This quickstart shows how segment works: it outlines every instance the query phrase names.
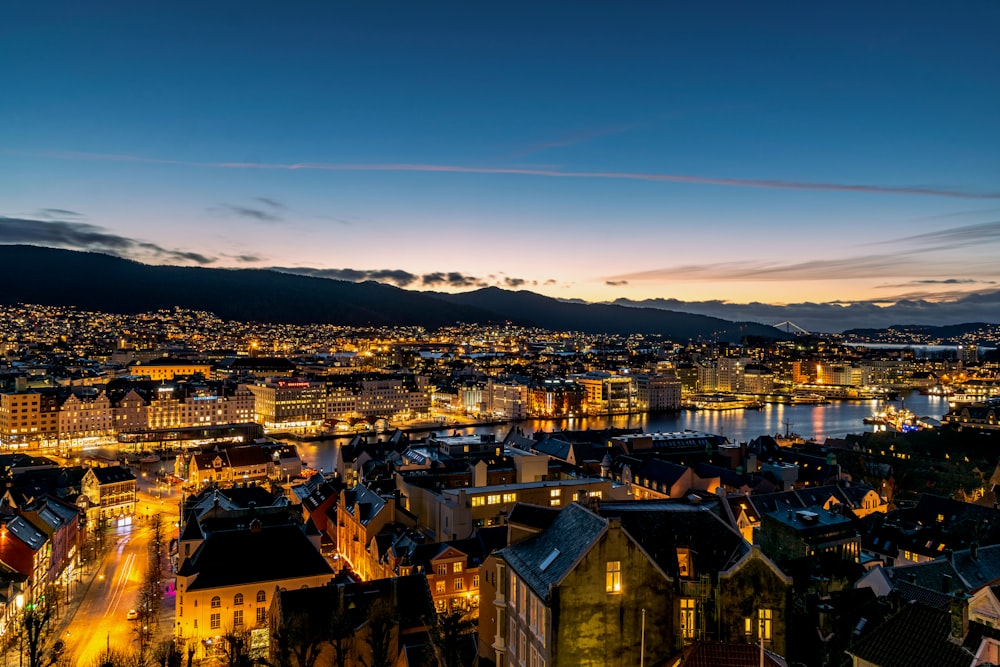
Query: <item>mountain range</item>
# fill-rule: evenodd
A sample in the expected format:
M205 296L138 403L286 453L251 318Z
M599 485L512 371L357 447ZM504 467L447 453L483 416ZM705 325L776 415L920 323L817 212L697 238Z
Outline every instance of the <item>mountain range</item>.
M349 326L417 325L432 328L463 322L481 324L503 322L558 331L617 334L641 333L658 334L676 341L699 339L738 341L747 336L783 338L788 335L766 324L729 321L721 318L662 309L608 304L569 303L527 291L511 291L493 287L457 294L418 292L370 281L358 283L297 275L262 269L217 269L142 264L110 255L22 245L0 245L0 265L5 266L7 279L0 282L0 303L73 306L85 310L128 314L178 307L212 312L223 319L294 324L335 324Z

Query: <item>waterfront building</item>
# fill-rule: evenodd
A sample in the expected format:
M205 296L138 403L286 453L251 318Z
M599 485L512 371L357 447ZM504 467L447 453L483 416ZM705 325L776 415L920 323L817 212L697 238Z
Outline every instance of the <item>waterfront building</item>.
M58 440L70 445L88 439L106 438L114 433L114 415L110 398L105 392L92 387L80 387L63 397L58 415Z
M198 375L205 379L210 379L212 372L212 363L205 361L199 361L162 357L145 361L138 361L128 365L130 375L137 377L144 377L153 381L170 381L180 377L192 377Z
M323 383L308 380L294 379L270 379L256 384L243 385L254 395L254 421L261 424L268 430L300 430L317 427L326 416L326 391Z
M538 382L531 388L529 416L547 417L582 416L584 412L586 401L586 391L572 380L556 378L549 378Z
M497 382L490 378L487 383L485 392L486 398L486 414L499 419L512 420L520 420L528 417L529 389L527 385L511 382Z

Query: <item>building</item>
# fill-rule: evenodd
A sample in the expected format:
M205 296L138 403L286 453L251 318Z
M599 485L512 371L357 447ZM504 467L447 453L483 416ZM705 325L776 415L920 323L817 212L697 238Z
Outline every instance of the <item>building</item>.
M130 524L136 508L136 477L129 468L116 465L90 468L84 476L81 485L82 495L87 497L87 508L86 513L88 526L101 527L115 523L120 526Z
M255 397L254 408L254 421L261 424L268 430L302 430L318 427L326 416L326 391L323 383L306 380L284 379L271 379L246 386Z
M137 377L144 377L154 381L170 381L178 377L190 377L198 375L206 379L211 378L212 366L210 362L179 359L165 357L144 361L140 361L128 365L130 374Z
M210 532L178 569L176 580L176 610L174 638L183 644L196 648L196 658L220 657L224 651L224 635L234 631L249 630L254 647L266 649L269 634L268 609L278 591L322 586L332 580L334 572L320 552L318 544L297 525L264 526L260 520L249 519L243 528Z
M670 638L676 623L670 608L661 601L672 599L670 578L622 526L620 520L602 518L577 503L563 509L548 530L497 552L494 642L495 663L506 667L621 666L638 664L642 652L648 664L662 664L674 652Z

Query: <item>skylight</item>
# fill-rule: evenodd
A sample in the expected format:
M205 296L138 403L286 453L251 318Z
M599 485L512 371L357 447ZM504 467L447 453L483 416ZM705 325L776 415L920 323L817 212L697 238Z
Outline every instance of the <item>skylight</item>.
M546 568L549 567L556 558L561 552L557 549L553 549L551 553L543 560L539 567L540 571L545 571Z

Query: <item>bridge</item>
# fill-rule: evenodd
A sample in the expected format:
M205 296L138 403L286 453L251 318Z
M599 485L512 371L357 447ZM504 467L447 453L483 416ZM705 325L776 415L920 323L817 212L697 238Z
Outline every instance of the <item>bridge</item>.
M791 333L793 329L798 334L809 335L810 332L794 323L788 320L772 325L776 328L781 329L783 326L786 333Z

